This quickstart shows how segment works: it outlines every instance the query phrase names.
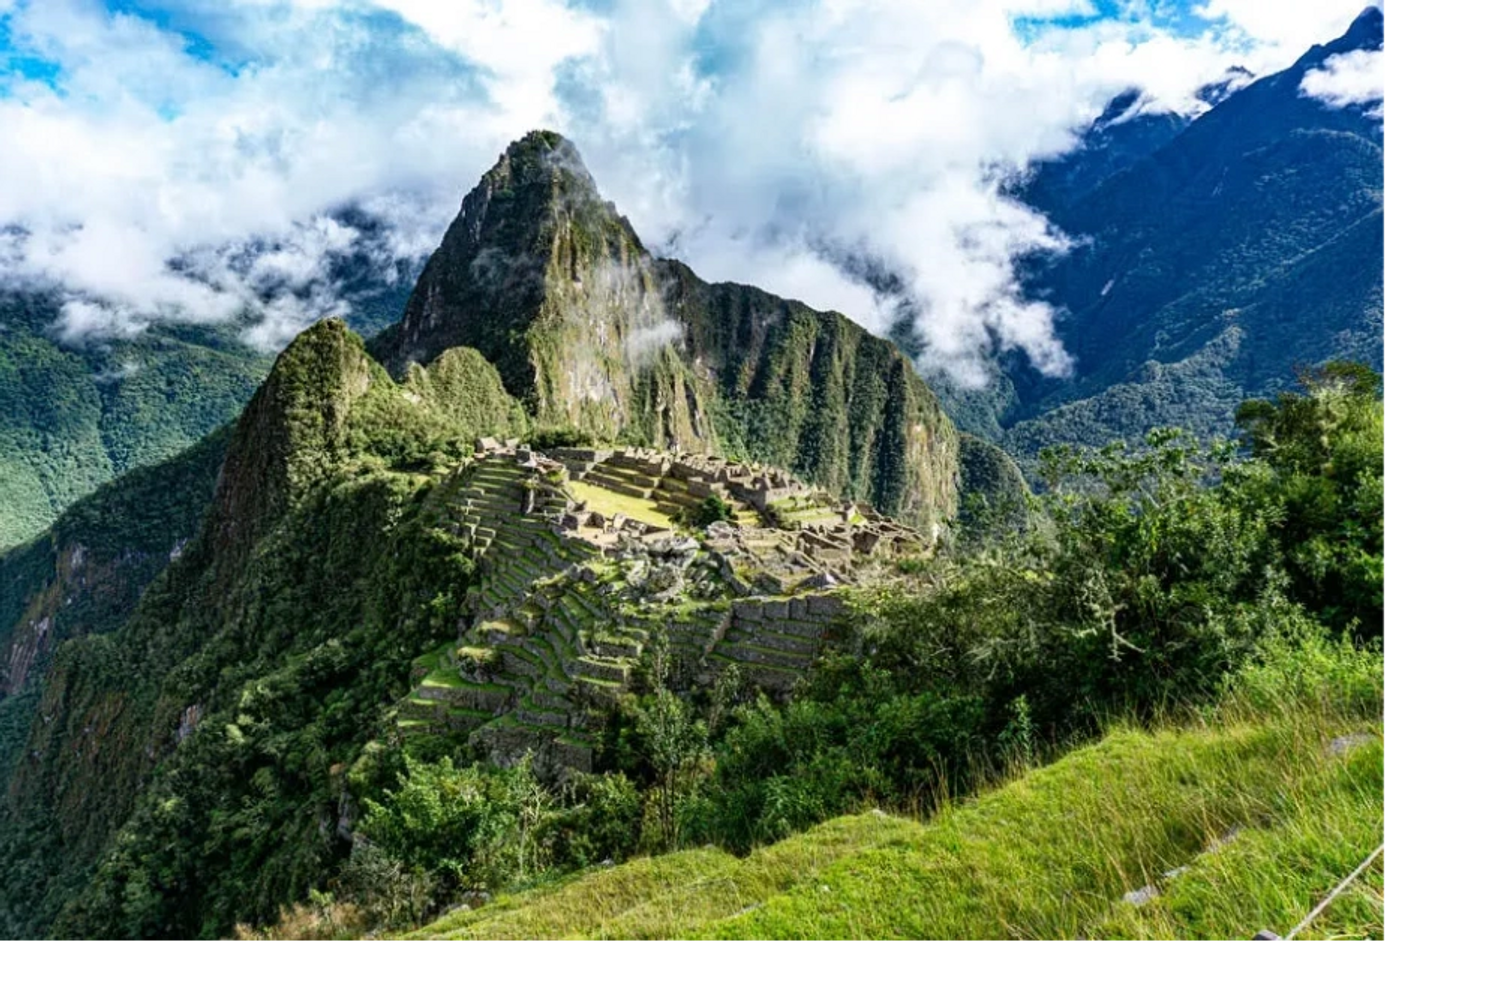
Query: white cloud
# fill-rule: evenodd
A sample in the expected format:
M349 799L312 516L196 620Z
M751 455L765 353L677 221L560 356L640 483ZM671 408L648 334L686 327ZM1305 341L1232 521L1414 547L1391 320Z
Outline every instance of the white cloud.
M1012 262L1022 253L1063 250L1067 242L1042 219L998 194L994 178L1066 149L1108 98L1128 85L1146 87L1156 107L1193 109L1196 90L1242 58L1209 39L1183 39L1140 24L1098 23L1084 29L1042 29L1026 44L1012 26L1011 16L1054 16L1092 9L1071 0L934 0L918 5L882 0L837 0L807 5L718 5L699 18L676 22L663 0L634 0L607 26L600 59L576 68L570 82L585 95L568 125L607 194L623 205L648 243L668 248L710 279L752 282L820 308L836 308L877 331L885 327L896 305L835 260L866 260L898 278L917 306L928 361L972 381L991 339L1022 351L1047 374L1065 374L1071 363L1053 335L1050 309L1023 300ZM704 48L733 70L705 63Z
M328 2L210 4L193 0L178 5L184 19L209 29L229 67L193 55L185 38L136 16L108 13L94 0L34 0L16 5L7 18L13 44L61 66L58 88L23 82L0 96L0 221L31 234L10 239L12 257L0 281L60 283L88 302L109 302L135 315L222 323L252 310L250 339L274 348L319 315L344 304L325 287L330 256L348 241L328 215L351 203L390 223L389 258L429 253L464 193L510 139L526 129L559 119L553 87L555 65L576 54L589 17L571 12L561 0L506 3L505 18L439 22L413 8L448 45L414 26L402 29L389 7L422 5ZM463 57L463 44L500 46L483 66ZM251 267L242 267L245 249L264 244L277 249Z
M132 377L144 369L142 364L132 360L127 360L121 364L119 368L97 373L91 377L96 383L105 384L117 383Z
M1370 51L1358 50L1329 57L1321 67L1305 74L1300 92L1308 97L1320 100L1332 107L1346 107L1354 105L1379 104L1370 113L1381 117L1384 92L1384 50Z
M647 360L664 348L681 342L684 336L684 330L678 321L668 319L649 327L631 329L627 335L625 344L627 359L634 365Z
M388 266L431 250L469 187L507 143L533 127L555 127L577 140L602 187L652 246L684 259L707 278L753 283L884 330L898 302L872 289L860 267L898 278L916 304L929 361L970 379L991 338L1025 353L1041 370L1061 375L1069 363L1053 336L1050 309L1022 297L1013 262L1022 253L1063 250L1067 240L1030 211L997 195L997 179L1071 146L1075 131L1126 85L1145 88L1151 108L1194 109L1194 92L1234 62L1271 70L1287 50L1336 37L1357 12L1357 3L1210 0L1202 10L1233 28L1182 38L1152 23L1149 4L1126 4L1127 20L1019 31L1011 20L1091 13L1089 0L806 0L617 0L605 15L562 0L174 0L173 23L211 41L214 51L138 16L105 12L101 0L0 0L14 44L61 66L58 88L13 79L0 99L0 225L19 223L30 236L0 235L1 280L58 282L119 322L80 311L76 330L120 331L157 316L247 323L254 341L275 347L317 315L348 305L327 270L352 237L334 212L353 203L388 224L378 258Z
M147 328L148 323L125 308L80 300L71 300L62 306L57 333L64 342L75 342L90 338L128 338L136 336Z
M1239 0L1209 0L1196 8L1199 15L1207 18L1225 20L1247 39L1258 44L1264 55L1275 60L1276 65L1292 62L1312 46L1338 38L1363 8L1372 5L1369 0ZM1382 0L1377 0L1372 6L1384 7Z

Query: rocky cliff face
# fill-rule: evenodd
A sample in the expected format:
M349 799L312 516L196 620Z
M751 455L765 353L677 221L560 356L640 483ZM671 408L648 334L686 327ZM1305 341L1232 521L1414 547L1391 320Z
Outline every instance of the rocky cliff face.
M704 283L680 262L666 262L661 268L670 278L674 310L683 327L682 352L703 386L718 436L734 451L789 469L837 494L868 501L884 512L925 528L953 515L959 482L957 434L934 395L894 344L871 335L838 313L817 311L745 285Z
M602 200L575 147L555 133L533 133L512 146L469 195L421 277L400 323L381 337L375 349L397 370L410 361L425 362L447 347L474 346L496 364L507 387L545 425L569 425L610 437L630 426L636 385L652 359L651 342L670 333L667 316L650 257L626 221ZM687 420L666 427L685 444L706 444Z
M403 320L376 340L374 351L396 373L456 345L474 346L496 365L507 388L542 426L572 425L598 437L698 451L727 450L741 457L784 466L833 491L850 495L924 527L954 513L958 486L957 436L931 393L895 347L842 318L741 285L705 283L679 262L654 260L626 220L602 200L575 147L557 134L538 132L516 142L470 194L419 281Z

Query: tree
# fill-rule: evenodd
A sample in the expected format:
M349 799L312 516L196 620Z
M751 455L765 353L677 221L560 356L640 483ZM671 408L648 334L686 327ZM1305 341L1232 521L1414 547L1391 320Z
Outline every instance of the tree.
M648 694L632 702L629 709L643 743L646 761L654 776L655 786L648 807L656 822L662 846L670 849L679 845L681 836L681 807L694 790L703 765L709 757L708 730L706 723L694 718L690 706L672 692L669 685L670 663L667 644L663 636L652 640L646 652Z
M721 497L713 494L703 499L702 503L691 513L691 527L705 528L714 523L724 521L734 521L735 513L731 505Z
M1379 374L1360 364L1337 361L1300 375L1301 391L1281 393L1276 400L1250 400L1241 405L1235 419L1251 455L1273 471L1259 500L1276 509L1276 533L1291 581L1291 596L1336 630L1351 628L1363 636L1381 635L1383 628L1383 409Z

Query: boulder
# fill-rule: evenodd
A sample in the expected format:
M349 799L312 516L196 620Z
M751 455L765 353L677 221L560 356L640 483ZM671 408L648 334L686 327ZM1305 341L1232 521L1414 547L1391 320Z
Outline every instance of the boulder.
M658 597L664 597L678 593L685 584L682 570L677 566L670 563L663 563L656 565L648 571L645 581L645 590Z

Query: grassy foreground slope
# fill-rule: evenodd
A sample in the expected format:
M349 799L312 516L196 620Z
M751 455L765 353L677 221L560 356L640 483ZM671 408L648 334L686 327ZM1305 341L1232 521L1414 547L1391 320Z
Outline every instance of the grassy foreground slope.
M718 849L684 851L604 869L438 920L416 935L429 938L1247 938L1263 928L1285 935L1383 840L1382 657L1346 646L1283 651L1242 676L1222 709L1190 725L1148 731L1123 725L1095 743L946 811L927 825L875 811L834 820L738 859ZM1300 935L1304 938L1382 938L1383 862L1378 862ZM1149 898L1137 904L1124 898L1143 889Z

